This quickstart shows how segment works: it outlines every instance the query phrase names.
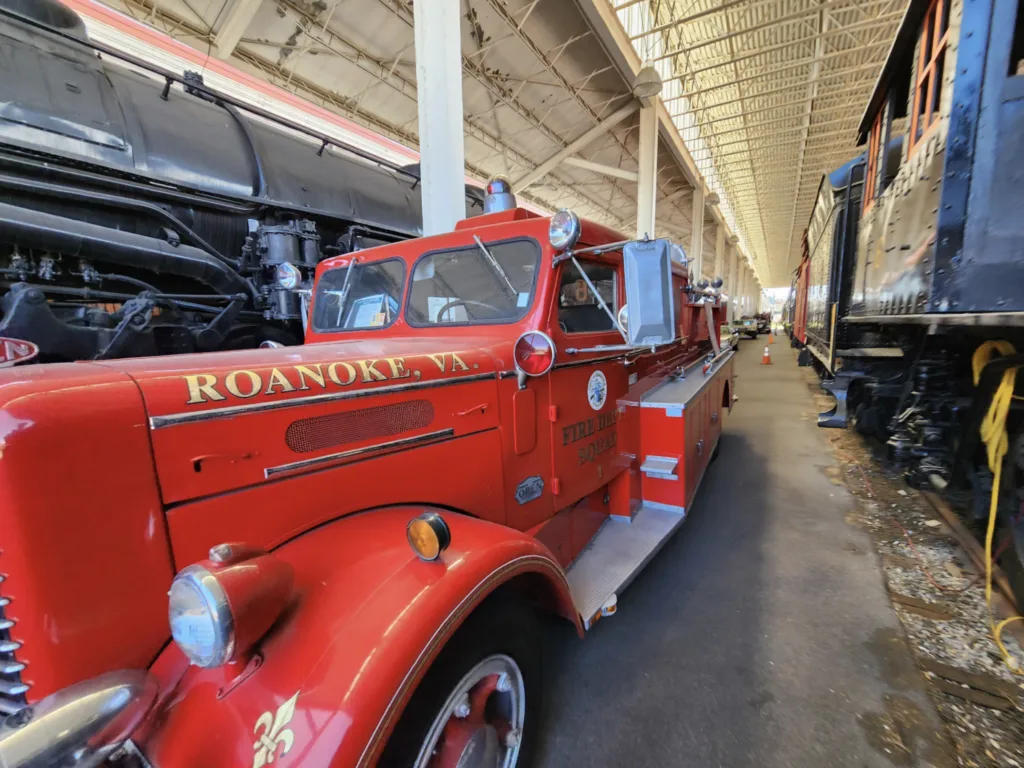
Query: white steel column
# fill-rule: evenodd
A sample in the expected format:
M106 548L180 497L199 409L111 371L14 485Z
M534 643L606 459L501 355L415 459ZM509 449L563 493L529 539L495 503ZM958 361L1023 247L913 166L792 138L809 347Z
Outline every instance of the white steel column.
M720 277L723 281L723 288L727 291L727 276L728 266L725 262L726 248L726 234L724 225L717 222L716 229L715 252L715 258L714 267L712 271L712 280L716 277Z
M703 183L694 188L692 203L692 216L691 243L689 259L694 266L693 274L698 282L703 276L703 267L704 204L705 196Z
M655 205L656 199L658 129L657 107L653 104L641 106L640 116L639 157L638 162L637 237L642 239L646 236L653 238L657 236L655 229L656 215ZM692 254L689 261L693 263Z
M740 282L740 289L739 293L740 299L739 311L741 317L748 314L747 309L747 298L748 272L745 259L741 259Z
M459 0L417 0L414 16L415 48L417 79L419 143L422 184L423 230L425 235L449 232L459 220L465 218L465 173L461 45L461 16Z
M727 319L731 323L736 317L736 303L739 293L739 251L736 236L734 235L730 237L729 254L729 279L726 285L728 290L729 299Z

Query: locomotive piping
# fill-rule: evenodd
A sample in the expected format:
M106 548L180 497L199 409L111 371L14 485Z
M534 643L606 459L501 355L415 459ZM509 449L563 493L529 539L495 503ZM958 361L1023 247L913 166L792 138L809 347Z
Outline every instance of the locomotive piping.
M74 199L81 202L96 203L146 212L163 219L197 247L234 268L238 268L239 262L222 254L185 224L168 211L154 204L145 201L39 181L29 181L6 175L0 174L0 186L28 193L40 192L63 199Z
M7 204L0 202L0 237L24 247L54 250L68 255L90 257L125 266L141 266L158 273L168 273L196 279L222 294L242 293L252 296L252 291L248 282L232 269L200 249L186 245L175 246L158 239Z
M0 166L13 165L29 169L40 176L59 175L76 182L110 187L126 194L133 193L156 197L191 206L197 204L223 212L239 215L250 215L258 211L260 206L256 201L245 205L234 203L205 194L178 191L164 186L155 186L151 183L134 181L44 162L24 157L7 154L0 154Z

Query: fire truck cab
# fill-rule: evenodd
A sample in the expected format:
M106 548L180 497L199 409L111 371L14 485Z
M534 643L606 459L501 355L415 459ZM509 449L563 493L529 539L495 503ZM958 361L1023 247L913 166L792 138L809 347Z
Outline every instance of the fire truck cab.
M485 215L461 222L454 231L339 256L319 265L309 305L305 346L141 359L26 366L0 371L0 575L0 713L0 765L229 766L526 765L535 734L540 684L536 611L554 612L584 630L616 610L618 595L683 521L717 447L725 415L733 403L732 347L718 347L724 308L717 285L693 284L682 249L665 239L633 240L565 211L546 218L516 207L506 181L490 183Z

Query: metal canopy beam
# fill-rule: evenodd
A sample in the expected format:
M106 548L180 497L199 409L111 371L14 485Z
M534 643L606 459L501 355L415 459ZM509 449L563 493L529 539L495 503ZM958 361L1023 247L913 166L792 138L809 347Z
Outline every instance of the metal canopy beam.
M851 52L845 50L841 52L823 55L819 58L812 57L801 60L776 69L759 72L739 79L708 85L697 90L681 94L664 100L666 103L686 98L688 99L711 91L734 86L739 84L777 75L796 69L834 59L848 57ZM860 50L864 50L883 47L889 48L889 41L881 41L865 46ZM837 70L834 74L843 74L854 70Z
M821 77L820 65L815 65L809 74L807 84L807 102L804 115L802 119L802 136L798 154L795 176L795 187L799 190L802 179L803 170L813 111L814 100L817 96ZM818 14L818 28L819 36L815 44L815 55L819 57L823 53L824 42L820 35L827 25L829 16L826 10L822 8ZM792 233L795 225L796 213L799 202L798 197L794 194L789 240L787 251L792 247Z
M764 145L757 142L773 141L778 135L800 131L803 127L797 127L773 132L769 135L738 139L733 141L718 143L713 147L705 147L695 151L695 159L705 160L712 157L716 158L726 156L717 151L725 147L741 145L748 145L750 151L755 153L768 151L773 152L780 146L786 146L775 143ZM853 135L854 128L849 130L841 129L816 134L811 138L818 138L828 136L837 136L846 134Z
M806 43L813 43L820 35L816 34L799 38L795 40L761 49L755 52L732 58L687 71L676 76L664 79L666 83L675 80L685 80L706 72L740 63L781 51L790 51L797 47ZM883 14L876 17L851 24L833 28L823 32L819 37L828 38L840 34L853 32L876 27L882 22L896 20L902 18L904 14L901 10L896 12ZM865 46L856 46L836 53L851 54L859 52Z
M688 127L679 129L683 131L691 131L703 126L733 120L739 120L745 117L796 107L800 107L806 104L806 96L799 99L785 102L744 112L718 117L700 122ZM832 107L819 107L818 112L826 111L830 113L836 111L848 112L851 95L855 96L863 90L874 87L874 81L864 80L845 89L842 95L843 99ZM835 98L837 95L830 94L821 96L817 101L820 102L830 98ZM672 118L678 118L692 113L683 113L672 114ZM794 114L794 119L800 116Z
M757 123L750 123L740 127L714 132L702 132L701 135L704 139L732 134L751 129L758 129L781 123L791 123L794 118L792 115L772 120L764 121ZM821 126L842 123L852 124L851 132L856 130L858 117L855 115L849 115L844 117L814 123L811 127L816 128Z
M568 157L563 162L563 164L622 179L629 181L636 182L638 178L637 172L627 170L594 162L578 157Z
M543 177L568 158L572 156L631 115L640 108L640 103L635 99L593 127L562 149L539 164L536 168L521 175L513 181L513 187L516 192L520 192Z
M230 59L235 49L259 7L262 0L234 0L227 16L213 40L215 55L222 60Z
M662 204L667 204L679 199L686 195L693 195L696 189L692 188L685 188L679 189L669 194L661 200Z
M806 86L808 82L805 80L781 87L765 91L753 93L747 93L745 96L704 106L689 112L688 114L695 114L733 104L741 101L762 98L776 94L792 91ZM846 77L852 74L868 70L876 71L878 67L877 63L870 63L837 72L830 72L822 74L815 79L819 80L829 80L839 76ZM810 99L805 98L805 103Z
M686 24L701 20L735 7L744 5L750 6L749 0L729 0L705 10L669 22L654 26L639 34L630 37L630 42L645 38L668 29L677 28ZM765 3L759 3L754 8Z
M812 16L822 10L842 4L847 4L847 0L828 0L813 8L793 13L765 22L692 44L680 49L674 49L651 59L655 62L682 54L690 54L694 51L740 36L756 32Z

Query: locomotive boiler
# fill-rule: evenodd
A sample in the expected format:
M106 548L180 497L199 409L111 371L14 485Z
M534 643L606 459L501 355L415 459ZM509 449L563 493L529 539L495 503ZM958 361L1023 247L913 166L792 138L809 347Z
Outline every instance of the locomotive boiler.
M1014 391L1014 378L1024 359L1024 189L1020 184L1024 144L1024 17L1024 4L997 1L915 0L909 6L860 125L859 138L867 152L843 168L845 186L826 176L810 223L792 305L794 343L804 347L803 362L815 364L826 378L823 387L836 397L836 407L819 417L820 426L842 427L850 423L884 441L912 485L943 492L982 531L989 520L998 520L997 552L1004 552L1004 566L1024 584L1024 402ZM826 215L842 207L845 216Z
M326 257L419 235L421 211L418 169L392 167L308 129L236 101L205 86L199 73L169 73L89 41L82 18L56 0L0 0L0 336L35 343L41 361L99 359L257 346L267 341L288 345L301 342L312 275L317 264ZM467 215L482 212L482 196L467 186Z

